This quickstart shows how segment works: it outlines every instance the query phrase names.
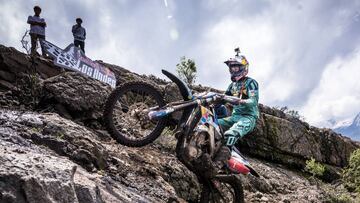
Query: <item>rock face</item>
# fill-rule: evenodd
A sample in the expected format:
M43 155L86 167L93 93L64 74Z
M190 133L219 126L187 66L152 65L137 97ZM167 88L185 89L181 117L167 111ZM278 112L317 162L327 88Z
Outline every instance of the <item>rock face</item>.
M86 76L73 72L66 72L43 81L43 96L39 105L45 108L48 106L54 107L61 115L70 119L79 119L84 122L87 122L98 119L102 116L103 105L111 91L111 87Z
M65 159L49 156L45 156L41 153L45 151L35 147L31 150L27 147L18 146L13 143L7 147L3 141L0 149L1 157L0 182L0 189L1 193L0 198L1 202L77 202L73 179L76 168L73 163Z
M103 105L111 89L108 85L75 72L66 72L52 65L52 62L41 58L31 58L13 49L0 45L0 202L157 202L197 202L200 190L199 184L195 176L177 160L174 154L174 146L176 140L170 131L161 136L154 144L141 148L130 148L119 145L103 130L101 117ZM327 165L329 181L337 177L336 168L346 166L350 154L354 149L359 148L359 144L328 129L318 129L307 124L278 110L261 105L261 116L254 131L242 139L238 145L241 151L254 157L250 161L263 178L243 177L246 199L250 202L325 202L329 196L326 186L338 190L336 186L315 184L307 179L299 169L303 169L306 160L312 157ZM117 66L100 62L111 69L116 75L118 84L128 81L139 80L148 82L156 86L162 91L167 102L181 99L175 85L151 76L142 76ZM205 91L207 87L194 87L194 91Z
M52 62L41 58L32 58L25 54L20 52L13 48L6 47L0 44L0 87L5 89L9 88L13 88L17 78L21 76L24 73L28 73L32 72L34 73L38 73L40 77L44 79L47 78L58 75L61 71L61 68L54 66Z
M41 114L29 112L23 112L0 110L0 164L0 202L78 202L82 203L91 202L196 202L199 195L200 189L195 176L178 162L171 149L162 147L168 143L161 142L142 148L129 148L118 145L109 139L55 114L49 113ZM242 178L244 184L246 199L250 202L324 202L329 196L322 186L305 179L300 173L289 170L284 166L252 158L249 160L262 177L256 178L249 176Z
M312 157L320 162L339 167L343 167L347 164L351 152L360 147L358 142L353 141L334 132L329 129L320 129L312 127L298 119L286 114L279 110L260 105L261 109L261 116L254 131L242 139L239 144L240 149L250 154L271 160L300 168L304 168L305 161Z
M150 146L142 149L135 149L123 147L111 141L101 141L98 135L75 123L65 119L55 114L39 114L35 113L0 110L0 151L1 155L0 180L0 202L110 202L165 202L169 199L181 200L180 197L190 200L196 200L199 190L199 186L194 175L178 162L174 155L164 154L160 150Z

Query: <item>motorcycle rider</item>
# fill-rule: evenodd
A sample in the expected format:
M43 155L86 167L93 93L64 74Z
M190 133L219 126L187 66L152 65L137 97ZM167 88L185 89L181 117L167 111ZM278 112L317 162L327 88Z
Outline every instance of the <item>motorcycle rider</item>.
M215 160L220 164L222 164L230 158L231 154L231 149L238 139L252 131L256 125L256 121L259 117L258 103L259 93L258 83L254 79L247 77L249 64L245 56L239 54L240 52L238 48L234 50L237 52L236 56L225 61L224 63L228 66L232 82L227 89L225 93L226 95L235 97L232 115L218 120L219 124L224 132L224 145L220 150Z

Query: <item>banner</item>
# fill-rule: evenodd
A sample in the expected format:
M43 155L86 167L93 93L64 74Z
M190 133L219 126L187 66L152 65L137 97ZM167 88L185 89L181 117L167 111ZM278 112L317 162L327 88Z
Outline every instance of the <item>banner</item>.
M55 45L45 40L40 40L41 45L43 46L47 54L54 59L54 65L67 69L83 73L84 74L108 84L115 89L116 84L116 80L115 75L111 70L106 67L101 65L98 63L93 61L87 57L85 55L80 48L76 47L72 44L69 45L63 50Z

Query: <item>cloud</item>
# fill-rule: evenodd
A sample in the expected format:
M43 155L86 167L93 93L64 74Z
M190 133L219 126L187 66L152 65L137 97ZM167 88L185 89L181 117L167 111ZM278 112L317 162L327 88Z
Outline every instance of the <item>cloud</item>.
M321 0L317 1L305 0L297 1L283 0L279 2L264 0L210 0L194 1L190 0L178 1L171 0L155 1L105 0L100 3L94 0L65 1L48 1L44 0L32 1L23 0L15 1L0 0L0 8L4 11L0 13L0 43L21 49L20 40L23 33L30 26L26 24L27 16L32 14L32 7L37 4L43 8L42 16L46 19L48 26L46 30L48 40L64 48L74 40L70 31L76 17L80 17L84 20L83 24L87 31L86 54L94 59L99 59L122 66L138 73L153 74L162 77L160 69L165 68L173 72L181 56L194 59L198 68L198 83L225 90L230 81L227 68L223 62L234 54L233 49L238 45L250 62L250 75L260 83L260 102L272 106L288 106L293 109L300 110L314 123L337 114L350 115L350 111L359 111L354 106L359 101L359 97L352 97L353 93L344 92L342 98L351 103L345 105L344 101L335 100L339 103L324 101L323 105L333 109L327 116L316 117L327 109L311 107L311 102L314 98L314 91L318 90L317 94L322 94L329 82L323 83L323 76L336 60L352 61L356 57L355 50L360 41L360 22L359 18L360 1L350 0L345 3L333 0Z
M261 12L244 15L237 15L232 12L220 11L227 9L217 4L213 6L214 12L222 12L223 16L205 29L202 37L193 54L200 53L197 60L201 71L199 79L204 84L215 84L225 90L225 79L229 77L225 70L224 64L218 63L233 55L232 49L236 46L240 46L250 63L250 75L259 81L260 87L260 101L271 106L288 106L294 109L308 112L314 110L308 106L302 107L312 99L311 94L315 88L322 85L320 79L330 62L335 58L340 56L344 57L349 56L350 58L360 39L358 34L360 30L359 24L356 20L356 11L358 3L343 4L333 1L300 1L297 5L291 1L284 1L280 4L264 4L261 8ZM347 112L356 111L353 104L345 108ZM338 108L334 103L323 101L327 105L331 105L334 109ZM306 112L307 116L316 115L315 111L311 114ZM316 119L308 119L313 122L322 118L316 117ZM355 103L360 99L353 98Z
M313 123L320 126L326 126L328 118L333 118L336 120L343 120L350 117L353 118L360 110L360 83L359 79L360 73L360 45L352 54L345 57L339 57L335 58L326 66L325 70L320 78L319 86L312 91L307 102L302 109L302 111L309 122Z
M225 89L230 82L230 78L228 70L226 66L223 62L227 59L234 56L234 49L236 46L240 46L243 54L245 54L250 63L250 75L260 81L266 79L271 70L272 59L268 52L264 47L271 47L275 37L272 29L269 25L257 21L261 19L255 19L252 21L246 21L236 18L230 16L222 20L217 24L205 31L202 40L198 43L193 55L198 56L197 60L201 77L200 79L200 83L211 84L216 84L224 89ZM256 60L256 57L260 58L261 55L262 60Z
M345 10L341 12L336 12L337 7L330 8L332 17L328 18L330 13L323 15L318 13L320 6L314 5L303 5L300 10L297 5L287 1L282 4L274 4L267 8L262 12L246 18L237 16L231 13L222 18L215 24L203 32L205 36L201 43L205 45L211 43L213 47L217 47L216 52L208 51L209 58L216 57L215 55L226 53L230 56L229 51L232 51L235 46L240 45L242 49L247 55L253 68L258 71L253 73L262 80L267 83L268 88L274 81L283 80L287 86L298 86L293 84L301 84L301 88L291 87L293 93L297 89L296 94L307 92L316 84L317 76L321 74L330 57L338 55L338 50L327 50L336 45L348 47L356 40L359 41L358 37L346 41L342 44L338 44L339 38L346 37L343 32L346 29L341 27L351 11ZM295 95L293 94L286 94L286 99ZM279 96L279 101L283 101L283 97ZM330 20L324 25L325 19ZM311 74L303 74L306 72L311 72Z
M3 44L9 44L9 42L15 42L12 44L17 44L16 48L20 49L21 47L20 41L25 32L27 25L26 23L28 15L25 15L21 13L22 12L18 13L16 11L22 10L22 6L17 3L18 2L12 1L7 1L6 3L4 2L0 2L1 7L0 18L0 43Z

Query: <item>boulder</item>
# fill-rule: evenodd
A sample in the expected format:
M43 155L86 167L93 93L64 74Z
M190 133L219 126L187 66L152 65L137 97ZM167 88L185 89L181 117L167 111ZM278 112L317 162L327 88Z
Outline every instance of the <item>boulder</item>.
M74 72L66 72L44 80L43 85L43 97L42 97L39 105L43 108L50 106L54 108L60 115L73 119L76 119L84 122L88 120L95 120L102 117L103 107L108 96L112 90L110 86L80 73Z
M10 82L14 82L14 81L19 74L26 73L38 73L43 79L57 75L63 70L55 65L54 66L51 60L48 60L41 57L32 57L19 51L14 48L0 45L0 79Z

